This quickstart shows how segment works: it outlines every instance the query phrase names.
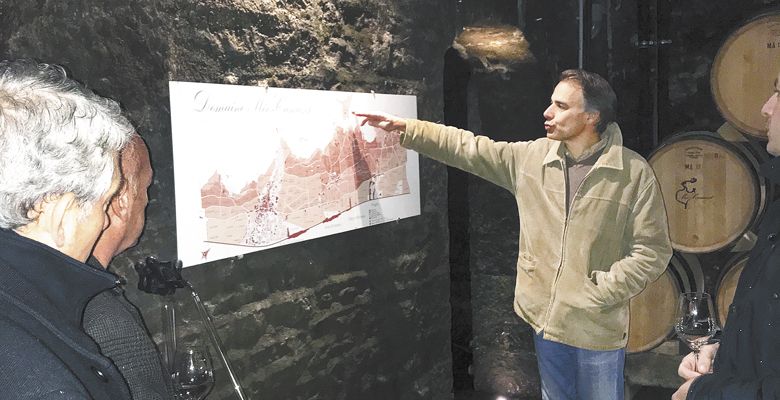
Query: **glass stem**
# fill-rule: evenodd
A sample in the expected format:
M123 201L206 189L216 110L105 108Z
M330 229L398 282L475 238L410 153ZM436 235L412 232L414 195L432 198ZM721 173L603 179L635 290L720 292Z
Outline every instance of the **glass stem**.
M223 364L233 385L233 387L240 400L246 400L248 399L244 393L243 388L236 375L233 371L229 361L224 353L222 344L217 334L210 316L204 306L193 286L187 281L187 287L191 294L197 309L205 325L208 334Z
M164 302L162 306L162 323L164 339L163 344L164 350L163 354L165 363L168 371L174 372L174 356L176 349L176 315L175 302L172 295L164 296Z

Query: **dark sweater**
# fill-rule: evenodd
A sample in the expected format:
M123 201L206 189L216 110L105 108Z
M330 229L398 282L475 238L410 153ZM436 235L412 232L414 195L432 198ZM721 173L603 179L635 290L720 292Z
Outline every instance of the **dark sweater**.
M129 387L134 400L164 400L173 399L173 391L170 378L161 360L156 347L149 335L139 312L134 305L127 300L121 287L117 286L96 295L88 304L84 312L83 326L86 332L97 342L103 355L111 359L124 377ZM95 268L104 269L96 259L92 258L87 262Z

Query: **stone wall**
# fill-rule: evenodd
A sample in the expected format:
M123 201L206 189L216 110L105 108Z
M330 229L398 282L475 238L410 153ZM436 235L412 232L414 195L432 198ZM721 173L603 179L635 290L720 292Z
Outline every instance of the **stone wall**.
M7 58L29 57L66 66L73 76L101 94L119 100L150 147L155 176L151 191L146 230L139 245L114 261L112 268L128 278L129 297L140 305L153 332L159 340L158 298L134 290L137 279L131 263L150 254L167 260L176 257L172 155L167 85L170 80L417 95L420 118L442 119L442 59L454 35L455 5L445 1L389 0L276 0L154 0L125 2L113 0L34 1L0 0L0 57ZM446 168L423 157L420 162L422 215L417 217L185 269L184 274L200 292L248 395L253 399L452 399L446 193ZM218 384L209 399L235 398L220 368Z
M113 268L128 277L131 298L140 304L154 333L159 332L158 299L132 290L137 280L131 262L152 253L166 260L176 257L172 166L167 81L175 80L417 95L420 118L442 120L442 75L444 54L460 27L479 23L521 25L539 62L535 70L501 75L474 74L470 91L478 99L470 113L481 122L481 132L502 140L530 139L543 134L540 117L559 70L577 66L576 0L549 2L499 0L418 1L414 0L246 0L46 1L0 0L0 57L32 57L65 65L78 78L100 93L120 100L150 146L156 174L151 196L146 232L139 246L115 260ZM455 307L461 311L473 306L474 330L471 339L471 321L455 321L462 351L475 353L478 389L531 396L538 391L529 328L510 313L518 225L512 199L505 192L474 177L460 175L450 182L461 185L458 224L467 246L451 253L448 248L446 168L421 157L422 216L187 269L184 274L199 289L251 398L316 399L438 399L451 397L449 279L448 262L458 264ZM654 148L652 127L657 124L658 140L680 131L715 130L723 123L710 94L709 69L720 45L740 23L756 13L777 10L780 0L713 1L709 0L673 1L597 0L602 25L596 32L588 67L609 77L620 98L619 120L628 146L645 155ZM658 49L639 49L638 40L667 39L673 42ZM659 79L659 105L657 118L652 111L652 79ZM211 399L232 396L223 375ZM710 287L724 258L713 256L707 282ZM447 257L468 258L466 268ZM518 131L518 126L539 128Z

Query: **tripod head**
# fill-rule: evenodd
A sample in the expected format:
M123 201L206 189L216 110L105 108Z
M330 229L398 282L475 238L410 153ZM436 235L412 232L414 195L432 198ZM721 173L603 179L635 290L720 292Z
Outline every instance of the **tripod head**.
M181 276L182 264L180 260L174 261L160 261L151 256L142 261L134 264L134 268L139 276L138 289L148 293L162 295L170 295L174 293L177 288L185 288L189 283Z

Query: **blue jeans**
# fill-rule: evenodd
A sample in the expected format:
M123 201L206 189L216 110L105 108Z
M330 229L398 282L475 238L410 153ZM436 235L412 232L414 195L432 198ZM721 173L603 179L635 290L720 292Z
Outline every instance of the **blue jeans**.
M623 373L625 357L625 349L606 351L596 351L583 349L543 339L541 333L534 335L534 341L541 380L543 400L624 400L624 378Z

